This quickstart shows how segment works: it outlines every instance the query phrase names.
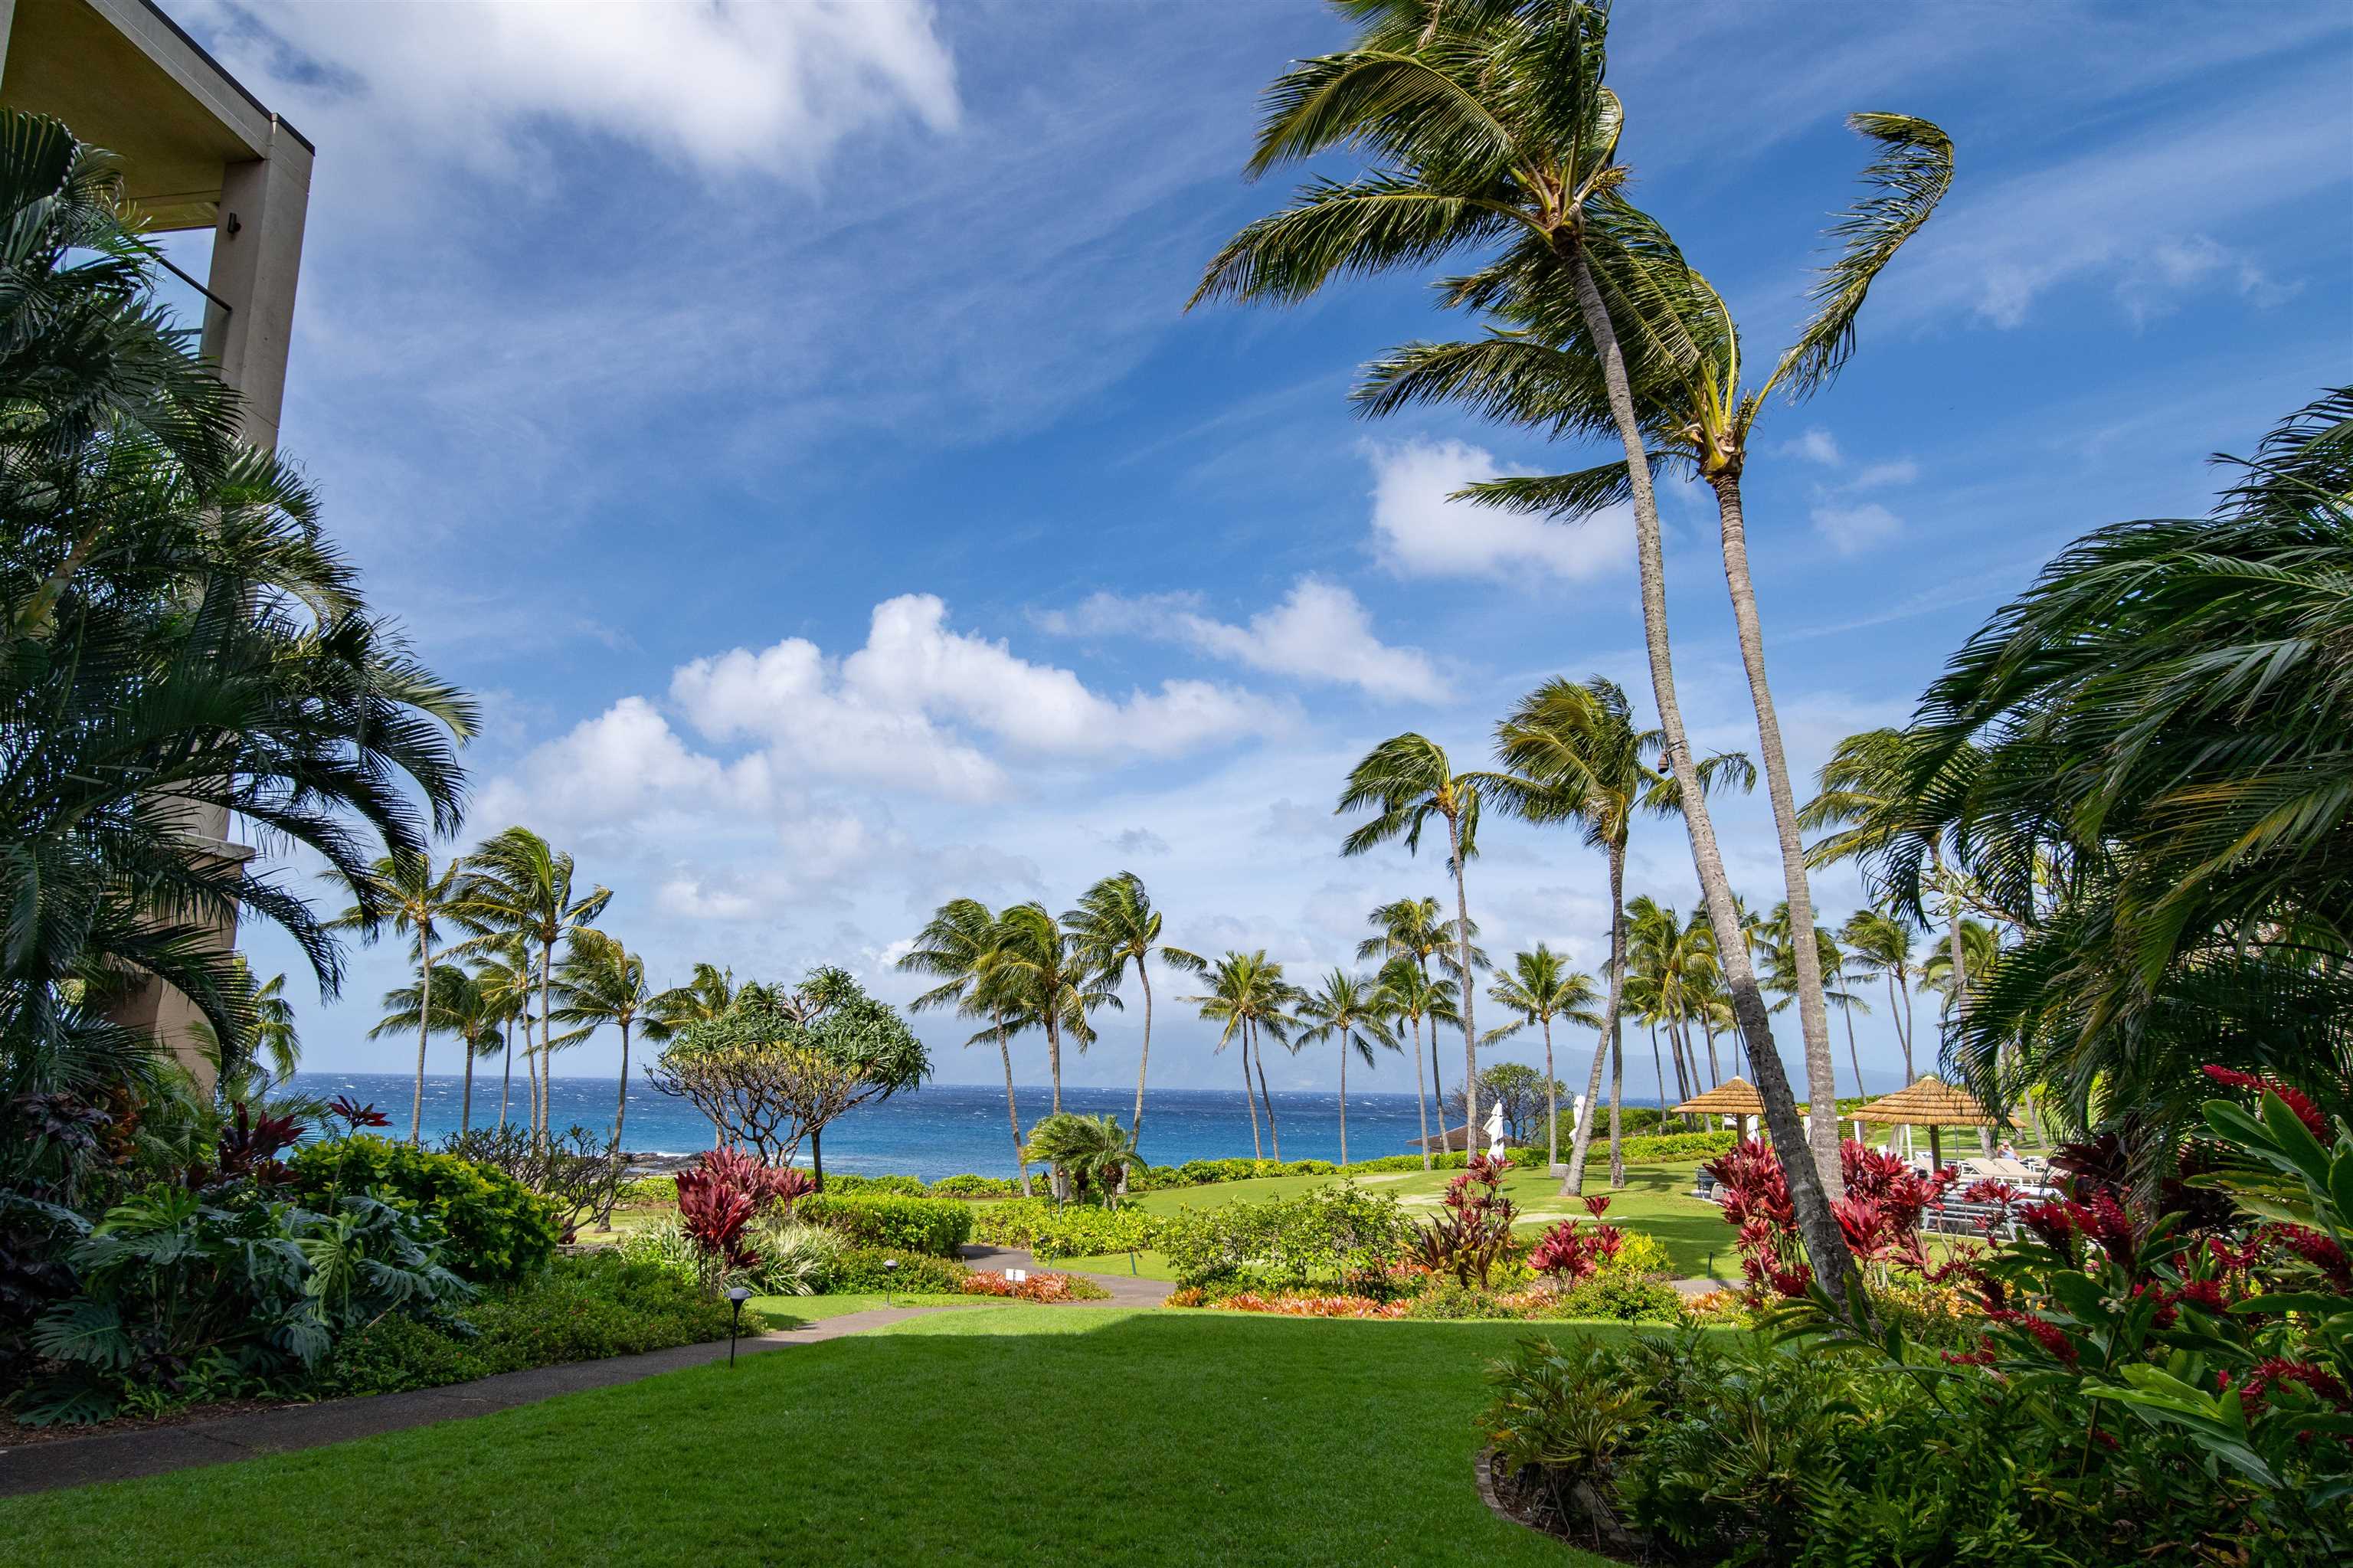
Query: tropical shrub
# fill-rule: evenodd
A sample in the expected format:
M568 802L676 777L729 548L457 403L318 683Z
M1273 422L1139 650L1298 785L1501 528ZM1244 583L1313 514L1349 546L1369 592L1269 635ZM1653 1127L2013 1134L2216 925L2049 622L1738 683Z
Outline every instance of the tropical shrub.
M1111 1293L1093 1282L1077 1275L1047 1271L1031 1272L1024 1280L1013 1281L1002 1272L976 1271L965 1277L961 1287L963 1293L1049 1303L1074 1300L1109 1299Z
M952 1257L975 1231L974 1206L956 1200L880 1195L837 1195L828 1192L801 1199L793 1211L801 1221L839 1232L854 1245Z
M648 1226L628 1233L612 1251L629 1263L662 1273L679 1281L715 1292L722 1281L720 1266L691 1237L679 1215L673 1213Z
M561 1135L543 1135L520 1125L492 1125L445 1137L441 1150L481 1168L501 1172L547 1201L559 1220L562 1242L572 1242L575 1225L589 1217L606 1224L620 1196L627 1167L626 1156L606 1137L576 1124Z
M1043 1260L1147 1250L1156 1245L1170 1224L1133 1207L1112 1210L1076 1205L1057 1205L1049 1201L1032 1198L979 1205L973 1213L973 1237L990 1245L1026 1248Z
M1626 1321L1673 1322L1683 1315L1683 1299L1672 1285L1630 1270L1610 1266L1555 1295L1547 1308L1539 1315L1569 1319L1601 1319Z
M783 1296L818 1295L828 1288L836 1268L849 1244L841 1234L772 1210L754 1222L751 1238L758 1261L740 1274L739 1280L762 1294Z
M930 1184L928 1191L932 1195L964 1198L1009 1197L1020 1194L1020 1183L1010 1178L994 1178L965 1173L943 1178Z
M674 1176L649 1175L634 1179L623 1184L617 1195L617 1206L627 1208L674 1206L676 1200L676 1184Z
M1219 1309L1303 1317L1366 1319L1403 1317L1409 1315L1407 1302L1384 1301L1359 1294L1320 1295L1283 1291L1270 1295L1248 1290L1224 1297L1214 1303Z
M942 1191L945 1182L928 1190L923 1182L915 1177L901 1174L865 1175L849 1172L839 1172L828 1175L824 1191L830 1196L856 1196L875 1193L886 1193L913 1197L923 1197ZM945 1181L977 1182L986 1179L976 1177L952 1177ZM1018 1183L1005 1182L1008 1188L1018 1191Z
M846 1247L829 1273L825 1291L836 1294L862 1293L960 1294L971 1271L950 1259L917 1253L902 1253L877 1248ZM896 1265L886 1269L885 1262Z
M1731 1151L1741 1141L1738 1134L1729 1129L1716 1131L1672 1133L1620 1139L1620 1155L1628 1162L1667 1161L1718 1156Z
M677 1179L680 1224L684 1234L723 1276L751 1267L758 1260L744 1235L756 1206L753 1195L725 1181L723 1174L692 1171L680 1172Z
M1506 1163L1484 1154L1473 1157L1461 1173L1450 1181L1440 1213L1422 1226L1418 1240L1419 1260L1434 1273L1451 1274L1461 1286L1486 1287L1496 1266L1513 1245L1512 1227L1517 1206L1501 1194Z
M289 1193L314 1208L332 1202L338 1194L369 1193L436 1221L448 1238L442 1259L456 1274L479 1284L509 1282L538 1268L554 1254L564 1221L554 1202L536 1194L507 1173L454 1155L418 1149L367 1134L303 1144L288 1161Z
M472 1331L459 1325L435 1326L396 1317L372 1323L343 1340L312 1387L321 1395L367 1394L435 1386L563 1361L602 1359L724 1338L730 1330L731 1304L706 1292L699 1282L634 1262L613 1249L582 1255L562 1256L526 1280L489 1292L466 1313ZM765 1322L755 1310L744 1312L744 1331L761 1332Z
M1184 1284L1229 1283L1262 1287L1303 1286L1314 1279L1381 1287L1390 1267L1406 1257L1414 1245L1415 1227L1395 1198L1344 1182L1294 1197L1226 1204L1205 1210L1190 1210L1162 1224L1158 1243Z
M443 1234L433 1220L363 1193L344 1194L323 1213L270 1200L248 1182L240 1191L203 1194L177 1186L155 1185L111 1208L67 1255L79 1288L44 1313L30 1336L42 1364L26 1390L18 1418L33 1424L79 1423L210 1398L287 1392L351 1330L399 1313L441 1320L474 1294L469 1285L438 1261Z

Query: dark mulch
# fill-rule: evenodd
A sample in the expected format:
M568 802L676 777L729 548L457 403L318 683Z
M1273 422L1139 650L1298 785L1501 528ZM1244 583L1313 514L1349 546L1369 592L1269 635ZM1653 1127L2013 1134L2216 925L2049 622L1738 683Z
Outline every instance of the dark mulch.
M22 1425L0 1417L0 1454L49 1443L95 1437L132 1431L152 1431L224 1416L244 1414L283 1407L288 1400L242 1399L192 1404L149 1415L125 1415L98 1423L41 1426Z
M1501 1517L1615 1562L1643 1565L1665 1564L1677 1561L1626 1530L1591 1488L1580 1488L1576 1495L1566 1499L1534 1469L1514 1471L1495 1458L1492 1450L1482 1450L1476 1458L1476 1475L1482 1499Z

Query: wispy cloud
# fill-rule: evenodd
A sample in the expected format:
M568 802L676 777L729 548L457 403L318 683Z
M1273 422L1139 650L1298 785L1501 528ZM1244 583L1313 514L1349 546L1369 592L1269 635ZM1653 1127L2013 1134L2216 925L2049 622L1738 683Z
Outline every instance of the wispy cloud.
M1403 577L1505 577L1533 572L1569 580L1586 580L1626 570L1631 564L1631 512L1618 506L1567 525L1454 499L1455 493L1471 484L1501 477L1504 471L1491 452L1461 441L1410 440L1394 446L1372 445L1367 450L1374 474L1371 515L1375 556L1384 566Z
M1297 580L1281 602L1238 626L1201 613L1198 596L1178 594L1128 597L1098 592L1071 610L1041 612L1034 618L1041 629L1061 635L1134 635L1182 641L1209 655L1259 670L1329 684L1352 685L1377 698L1435 702L1449 695L1445 683L1420 650L1388 646L1377 636L1369 612L1349 589L1313 576Z

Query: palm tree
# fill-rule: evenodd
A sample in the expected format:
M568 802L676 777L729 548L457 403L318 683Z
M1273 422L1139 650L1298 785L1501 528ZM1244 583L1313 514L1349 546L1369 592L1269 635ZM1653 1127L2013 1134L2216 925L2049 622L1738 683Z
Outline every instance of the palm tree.
M541 1041L533 1080L533 1133L543 1139L548 1134L548 1083L552 1075L554 948L593 922L611 901L611 891L599 885L581 894L575 890L574 859L529 829L514 825L484 842L466 859L457 908L462 918L484 934L469 947L495 947L501 936L518 936L537 946Z
M1097 882L1062 918L1077 940L1083 957L1100 970L1104 980L1114 988L1122 981L1131 962L1144 989L1145 1013L1135 1105L1130 1129L1132 1137L1140 1140L1153 1015L1147 960L1156 948L1163 962L1175 969L1198 974L1206 963L1198 954L1161 944L1162 915L1153 907L1142 880L1132 872L1122 872Z
M1366 917L1373 934L1359 941L1356 953L1357 959L1386 961L1401 957L1412 960L1426 983L1430 978L1432 961L1460 983L1467 983L1459 953L1467 938L1472 968L1482 971L1491 967L1489 956L1476 942L1478 925L1440 918L1439 900L1428 895L1418 898L1402 898L1376 907ZM1431 1096L1442 1106L1444 1097L1433 1035L1428 1080ZM1421 1082L1419 1043L1416 1034L1417 1086Z
M1788 904L1778 904L1769 918L1762 923L1765 990L1781 998L1773 1006L1778 1013L1800 1000L1805 978L1794 959L1799 945L1791 940L1792 919ZM1857 1006L1869 1011L1857 997L1833 982L1843 977L1846 959L1838 938L1827 927L1816 926L1814 948L1819 973L1825 977L1823 994L1827 1005L1838 1008L1846 1017L1852 1065L1855 1074L1858 1096L1863 1094L1858 1054L1854 1042L1852 1017Z
M1282 964L1269 960L1263 948L1248 954L1230 950L1207 969L1209 989L1206 993L1179 999L1198 1006L1202 1017L1222 1025L1216 1050L1221 1052L1229 1043L1239 1043L1247 1102L1251 1100L1251 1056L1261 1035L1286 1042L1293 1021L1284 1010L1298 994L1284 980ZM1273 1139L1275 1158L1280 1161L1279 1139L1261 1061L1258 1072L1258 1095L1264 1099L1269 1139ZM1251 1103L1254 1159L1263 1158L1264 1150L1260 1141L1256 1102Z
M1405 1019L1411 1027L1417 1057L1416 1071L1424 1170L1430 1169L1432 1139L1429 1124L1429 1102L1420 1099L1420 1047L1422 1021L1429 1020L1433 1054L1438 1025L1460 1020L1455 1000L1461 989L1449 977L1430 977L1410 959L1400 955L1384 965L1378 976L1380 1003L1388 1015ZM1444 1128L1443 1101L1440 1106L1440 1143Z
M911 1010L920 1012L953 1004L963 1016L989 1018L992 1027L965 1044L993 1036L999 1051L1004 1073L1008 1117L1023 1196L1030 1196L1029 1160L1020 1127L1008 1042L1008 1007L1006 996L987 985L991 963L1005 936L1005 927L986 905L971 898L957 898L940 906L895 967L902 971L924 975L941 982L914 999ZM698 966L698 980L709 967Z
M1930 955L1921 966L1919 980L1922 989L1941 995L1940 1014L1954 1026L1966 1020L1968 992L1992 967L2000 952L2000 941L1992 927L1966 916L1959 923L1958 963L1953 947L1947 946Z
M509 1117L515 1033L520 1031L527 1053L533 1017L532 1007L534 982L526 939L519 933L500 933L476 946L470 945L473 980L481 996L486 1015L496 1026L493 1032L502 1065L499 1124L503 1128ZM470 1079L467 1087L470 1106Z
M240 953L232 955L230 991L243 1000L237 1010L245 1019L245 1031L226 1048L209 1023L199 1018L190 1028L195 1039L218 1064L217 1085L222 1091L234 1082L254 1091L250 1097L261 1098L273 1085L281 1085L299 1070L301 1046L291 1003L283 995L286 976L282 973L261 984L254 984L248 959ZM267 1076L257 1079L256 1070L264 1057L268 1060Z
M502 1046L501 1024L503 1007L478 975L453 964L442 964L417 983L385 992L381 1000L386 1014L368 1033L371 1039L406 1033L422 1027L436 1034L458 1037L464 1049L465 1059L460 1131L470 1130L473 1058ZM429 1012L425 1002L429 990Z
M1628 254L1655 244L1656 230L1619 195L1630 173L1616 160L1623 108L1603 84L1606 12L1572 0L1531 5L1387 5L1371 12L1356 48L1297 63L1270 89L1251 172L1345 148L1369 153L1377 166L1359 180L1311 184L1292 208L1249 224L1210 262L1194 301L1220 296L1300 301L1335 275L1424 265L1466 247L1504 247L1500 268L1542 283L1565 315L1573 307L1592 344L1607 409L1625 456L1625 489L1632 503L1647 654L1670 774L1689 779L1694 766L1672 671L1661 531L1644 425L1621 337L1631 339L1645 384L1665 366L1698 358L1674 312L1622 297L1656 281ZM1835 1148L1804 1161L1788 1156L1807 1142L1753 968L1737 944L1732 895L1709 810L1695 792L1683 814L1708 917L1721 938L1725 980L1776 1143L1783 1151L1793 1205L1817 1277L1840 1300L1851 1255L1830 1204L1840 1192Z
M1357 855L1400 838L1409 853L1417 853L1421 832L1433 818L1444 823L1457 900L1455 971L1463 978L1460 1004L1466 1060L1466 1150L1475 1151L1478 1125L1476 1035L1470 977L1473 967L1464 865L1475 852L1481 798L1474 776L1455 774L1443 749L1419 734L1408 733L1380 743L1355 766L1335 809L1335 815L1372 808L1375 815L1351 831L1343 841L1343 855Z
M417 1010L417 1048L409 1140L413 1147L420 1141L422 1099L432 1005L429 992L437 967L434 943L444 923L465 928L468 919L459 882L461 867L455 861L434 872L428 853L380 857L364 875L366 901L353 905L331 924L331 928L360 930L365 942L372 944L388 924L396 931L414 934L423 1004Z
M983 985L988 1009L1003 1012L1011 1028L1041 1027L1047 1036L1053 1114L1060 1114L1061 1043L1067 1037L1082 1051L1096 1038L1090 1014L1102 1006L1121 1010L1124 1006L1089 961L1078 940L1040 904L1034 901L1010 906L997 917L1001 929L989 955Z
M1541 942L1533 949L1515 954L1512 973L1498 976L1490 988L1490 997L1519 1016L1515 1022L1488 1032L1484 1040L1490 1044L1512 1036L1529 1024L1540 1025L1544 1040L1549 1168L1558 1166L1556 1084L1555 1080L1552 1028L1554 1019L1606 1031L1605 1022L1593 1005L1599 997L1592 976L1567 969L1566 960ZM1584 1117L1590 1118L1598 1105L1590 1091L1584 1106Z
M1918 1077L1915 1061L1912 988L1920 972L1914 960L1914 929L1908 922L1878 910L1858 910L1841 928L1840 935L1846 949L1849 964L1861 978L1883 977L1887 986L1892 1019L1905 1062L1905 1080L1908 1085Z
M1376 1045L1395 1052L1401 1048L1387 1022L1387 1004L1377 983L1335 968L1328 972L1321 989L1305 996L1299 1004L1300 1020L1311 1025L1299 1037L1302 1044L1337 1040L1339 1051L1339 1120L1340 1164L1348 1164L1346 1125L1346 1064L1351 1054L1358 1055L1367 1068L1376 1065Z
M1643 337L1691 348L1651 366L1635 389L1653 464L1708 482L1718 499L1723 565L1761 743L1762 760L1781 852L1786 895L1801 926L1813 923L1799 816L1769 682L1746 540L1741 483L1757 419L1778 386L1802 398L1830 383L1852 350L1856 318L1877 275L1932 214L1952 180L1952 143L1935 124L1905 115L1853 115L1849 124L1883 149L1862 177L1873 193L1830 231L1846 249L1816 287L1816 315L1760 387L1744 391L1738 330L1721 297L1647 217L1616 207L1602 216L1625 234L1615 262L1641 274L1615 290L1619 308L1657 316ZM1523 256L1454 286L1453 302L1498 307L1512 328L1472 342L1408 344L1374 364L1356 398L1372 414L1437 398L1470 403L1493 416L1564 434L1590 434L1609 420L1609 393L1581 309L1558 289L1550 267L1531 274ZM1570 523L1627 498L1627 467L1622 462L1562 475L1505 479L1471 487L1466 496ZM1821 975L1813 953L1800 946L1791 955L1813 1098L1834 1092ZM1814 1141L1818 1160L1835 1159L1835 1141L1818 1127Z
M618 1028L621 1044L620 1082L610 1146L620 1151L628 1101L632 1033L653 1044L670 1038L671 1029L647 980L644 961L607 934L585 926L571 931L567 954L556 979L562 1002L551 1015L555 1022L578 1026L553 1042L555 1047L567 1047L589 1038L596 1029L608 1024Z
M1133 1129L1123 1129L1112 1116L1092 1117L1054 1112L1033 1128L1024 1158L1048 1163L1069 1177L1078 1197L1082 1202L1091 1188L1103 1193L1106 1207L1116 1207L1119 1192L1138 1158Z
M1529 694L1498 726L1495 750L1502 770L1484 779L1484 793L1501 809L1536 824L1577 823L1588 844L1603 852L1608 868L1611 923L1609 996L1602 1012L1608 1023L1597 1046L1587 1086L1587 1103L1598 1104L1605 1052L1612 1063L1611 1146L1612 1187L1623 1187L1620 1124L1623 1069L1620 1022L1624 1013L1628 960L1624 884L1631 823L1638 810L1662 816L1677 810L1681 793L1672 778L1650 761L1663 743L1659 733L1637 728L1627 695L1616 683L1597 675L1582 684L1555 677ZM1735 753L1708 757L1694 770L1703 790L1728 783L1746 789L1754 774L1745 756ZM1593 1118L1582 1119L1574 1138L1563 1194L1580 1193Z

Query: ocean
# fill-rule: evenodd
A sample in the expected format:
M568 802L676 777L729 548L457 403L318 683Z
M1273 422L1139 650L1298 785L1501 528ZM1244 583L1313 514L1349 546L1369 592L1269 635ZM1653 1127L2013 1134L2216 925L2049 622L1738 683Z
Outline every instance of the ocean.
M960 1172L1010 1177L1016 1171L1003 1089L986 1086L934 1084L851 1112L825 1129L824 1154L828 1171L908 1174L928 1181ZM1253 1149L1245 1097L1229 1090L1170 1089L1148 1090L1140 1151L1152 1164L1176 1164L1193 1159L1250 1157ZM711 1125L686 1104L639 1084L631 1086L625 1140L632 1153L687 1154L711 1147ZM1356 1160L1410 1152L1420 1129L1414 1096L1356 1093L1348 1101L1348 1153ZM1339 1097L1333 1092L1280 1091L1272 1096L1283 1158L1339 1159ZM406 1136L414 1079L404 1075L303 1072L294 1079L294 1089L325 1098L343 1094L385 1112L396 1135ZM610 1128L618 1083L615 1079L555 1077L552 1121L559 1130L575 1123L600 1133ZM459 1128L462 1084L456 1075L427 1076L422 1130L428 1142ZM1064 1110L1116 1116L1125 1125L1134 1108L1133 1089L1065 1086ZM499 1084L495 1071L475 1077L474 1119L477 1126L497 1120ZM1034 1085L1016 1089L1024 1130L1049 1111L1050 1090ZM510 1119L527 1118L528 1090L517 1081Z

